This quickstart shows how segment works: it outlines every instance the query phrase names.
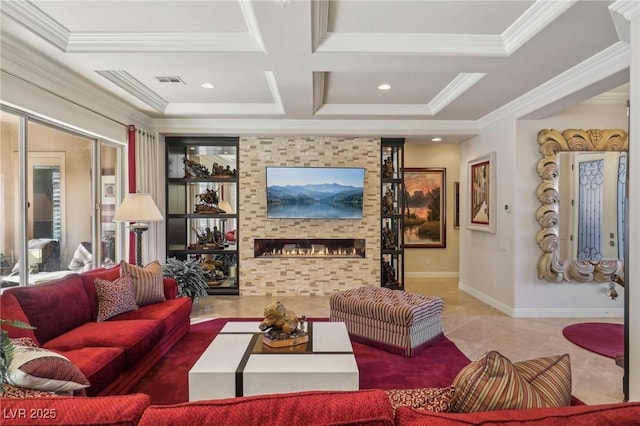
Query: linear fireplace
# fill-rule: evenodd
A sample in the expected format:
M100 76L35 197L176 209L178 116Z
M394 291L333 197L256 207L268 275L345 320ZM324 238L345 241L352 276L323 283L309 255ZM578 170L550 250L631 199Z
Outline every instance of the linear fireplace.
M254 239L254 257L274 257L278 258L299 257L321 257L334 258L338 257L351 258L365 258L365 239Z

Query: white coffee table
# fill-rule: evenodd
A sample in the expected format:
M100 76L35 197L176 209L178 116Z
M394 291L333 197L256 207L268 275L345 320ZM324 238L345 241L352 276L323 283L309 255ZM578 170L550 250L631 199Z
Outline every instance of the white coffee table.
M189 371L189 401L275 393L293 392L311 390L357 390L359 386L359 373L354 354L345 324L341 322L313 322L307 324L310 339L308 343L296 346L281 348L271 348L262 344L262 332L258 329L259 322L228 322Z

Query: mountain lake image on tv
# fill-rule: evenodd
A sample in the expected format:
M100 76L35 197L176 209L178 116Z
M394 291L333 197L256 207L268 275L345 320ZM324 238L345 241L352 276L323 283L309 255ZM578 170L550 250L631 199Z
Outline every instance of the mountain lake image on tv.
M365 168L313 167L266 167L266 182L267 218L298 218L321 219L361 219L363 214L364 174Z

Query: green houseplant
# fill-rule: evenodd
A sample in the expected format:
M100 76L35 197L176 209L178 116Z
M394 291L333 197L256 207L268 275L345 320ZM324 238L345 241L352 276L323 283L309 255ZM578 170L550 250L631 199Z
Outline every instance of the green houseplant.
M197 260L188 260L184 261L174 258L168 258L162 267L164 277L172 278L176 280L178 287L178 296L183 297L191 297L194 303L198 303L200 297L206 297L209 277L207 272L200 264Z
M4 390L4 387L7 382L7 377L8 369L13 358L13 354L14 346L11 340L8 336L8 332L0 328L0 385ZM28 329L33 329L35 328L24 322L15 320L0 319L0 324L4 325L4 324L19 328Z

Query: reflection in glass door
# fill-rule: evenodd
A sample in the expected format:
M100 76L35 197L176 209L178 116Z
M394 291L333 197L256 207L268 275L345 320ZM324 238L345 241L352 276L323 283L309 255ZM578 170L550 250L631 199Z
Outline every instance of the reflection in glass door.
M4 203L0 216L0 283L3 287L38 283L56 278L71 271L80 272L102 265L114 264L119 242L110 216L120 195L119 181L124 145L101 141L22 114L22 112L2 107L0 118L2 143L0 149L0 202Z

